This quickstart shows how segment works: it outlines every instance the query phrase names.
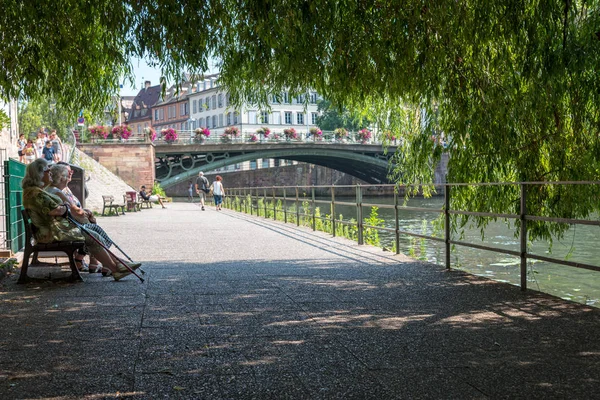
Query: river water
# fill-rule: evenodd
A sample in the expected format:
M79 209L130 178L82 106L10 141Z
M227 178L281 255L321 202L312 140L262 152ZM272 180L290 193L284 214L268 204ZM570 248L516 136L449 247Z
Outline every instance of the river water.
M565 299L600 307L600 272L591 271L534 260L528 260L528 288L552 294ZM452 267L499 281L506 282L516 285L520 285L520 259L509 255L458 246L453 246L451 258ZM555 240L550 250L548 242L534 242L529 251L530 253L600 266L600 227L579 225L567 232L562 240ZM482 241L480 230L473 227L467 227L462 238L455 234L452 239L477 244L481 244L519 252L519 240L505 222L497 221L489 224L485 230L485 236ZM429 240L416 239L405 235L400 239L400 251L405 254L440 265L444 264L444 244ZM399 210L400 230L431 235L435 230L433 222L440 214L435 212L422 212ZM437 197L428 199L417 198L409 201L408 206L429 208L439 211L443 205L443 198ZM394 227L394 209L379 208L378 215L384 220L387 227ZM345 220L356 216L356 207L336 205L336 215L343 214ZM380 232L381 244L391 250L394 242L394 234L390 232ZM363 198L363 203L382 204L393 204L393 199L379 198ZM369 211L366 207L363 212L365 218L369 217ZM435 235L443 238L443 230ZM328 210L322 214L330 214Z

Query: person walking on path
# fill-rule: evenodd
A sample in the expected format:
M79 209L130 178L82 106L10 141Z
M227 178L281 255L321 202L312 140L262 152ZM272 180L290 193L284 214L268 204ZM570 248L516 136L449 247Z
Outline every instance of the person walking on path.
M203 212L205 209L205 202L206 196L210 191L210 185L207 178L204 176L204 172L200 171L196 180L195 188L198 195L200 199L201 209Z
M54 151L51 141L47 141L42 153L45 160L49 162L53 162L55 154Z
M35 144L36 149L38 158L43 157L43 150L45 146L46 140L47 142L46 137L42 129L39 130L37 134L37 138Z
M194 186L192 181L189 181L188 190L188 201L193 203L193 192Z
M24 134L22 134L19 137L18 141L17 139L17 145L18 151L19 161L23 163L24 161L24 157L23 150L25 147L27 142Z
M37 157L36 156L36 151L32 140L28 139L26 144L22 151L24 158L24 160L25 164L29 164L34 161Z
M222 182L222 177L219 175L217 175L211 187L216 207L216 210L219 211L222 209L221 206L223 198L225 194Z
M61 141L56 132L56 130L52 130L50 137L50 140L52 144L52 148L54 149L54 162L58 162L62 160L62 145Z

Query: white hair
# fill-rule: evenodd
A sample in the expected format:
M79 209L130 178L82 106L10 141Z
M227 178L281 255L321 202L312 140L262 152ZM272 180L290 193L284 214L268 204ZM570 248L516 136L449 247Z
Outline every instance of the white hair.
M198 174L199 176L203 176L204 174L201 170Z

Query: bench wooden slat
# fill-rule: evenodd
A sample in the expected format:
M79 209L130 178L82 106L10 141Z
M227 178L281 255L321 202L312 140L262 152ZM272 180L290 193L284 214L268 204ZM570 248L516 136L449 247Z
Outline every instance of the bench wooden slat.
M21 212L23 217L23 221L25 229L25 245L22 265L18 283L26 283L32 279L26 274L30 265L29 260L32 255L34 260L37 259L38 253L46 251L62 252L68 255L70 267L72 272L69 280L74 281L83 281L80 275L75 262L74 252L79 249L83 250L85 245L84 241L66 241L46 243L39 243L33 244L34 233L36 228L31 222L31 219L27 210L23 209Z
M113 195L104 195L102 196L103 200L103 208L102 215L105 216L105 211L108 210L110 215L110 213L113 209L118 217L119 213L119 209L124 216L125 212L125 210L126 204L122 204L114 203L115 200Z

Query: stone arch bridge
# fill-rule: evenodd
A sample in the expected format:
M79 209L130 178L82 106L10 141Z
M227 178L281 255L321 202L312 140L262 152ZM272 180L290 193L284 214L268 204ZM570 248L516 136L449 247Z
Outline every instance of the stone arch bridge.
M198 175L198 171L208 171L248 161L259 159L282 159L308 163L323 166L349 174L369 183L377 184L384 183L390 183L387 178L390 166L389 159L396 150L396 146L389 146L387 154L381 144L354 144L307 142L301 143L294 143L280 142L282 143L199 144L159 144L155 146L156 164L156 178L164 189Z

